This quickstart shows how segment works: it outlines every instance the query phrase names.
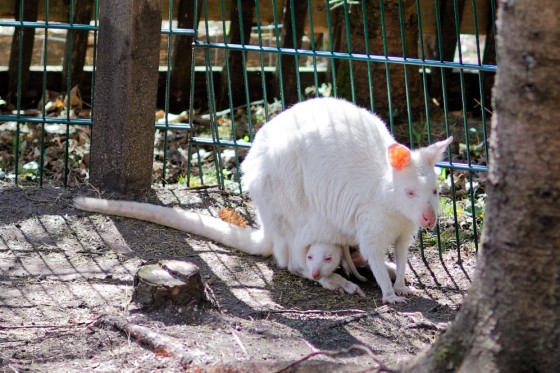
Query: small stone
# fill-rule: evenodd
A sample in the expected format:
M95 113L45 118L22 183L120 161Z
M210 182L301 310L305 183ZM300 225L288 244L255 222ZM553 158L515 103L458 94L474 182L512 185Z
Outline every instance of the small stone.
M24 171L35 171L39 169L39 165L36 161L32 161L32 162L27 163L22 166L24 167L22 167Z

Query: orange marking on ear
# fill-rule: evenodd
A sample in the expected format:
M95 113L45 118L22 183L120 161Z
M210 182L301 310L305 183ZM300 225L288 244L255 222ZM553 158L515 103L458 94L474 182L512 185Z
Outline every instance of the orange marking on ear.
M392 167L400 171L410 163L410 151L407 147L400 144L392 144L388 150L389 162Z

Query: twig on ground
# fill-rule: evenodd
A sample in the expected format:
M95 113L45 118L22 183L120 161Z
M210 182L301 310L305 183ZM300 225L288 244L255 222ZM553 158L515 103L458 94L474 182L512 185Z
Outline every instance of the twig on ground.
M274 310L273 309L269 310L256 310L248 314L250 315L257 314L285 313L310 314L334 314L336 315L352 313L356 313L361 314L357 317L368 314L368 312L358 309L351 309L329 310L309 310L287 309L278 309Z
M238 335L234 329L232 329L232 334L235 340L240 347L244 353L246 357L249 357L249 355L246 348L245 347Z
M342 354L346 354L353 351L358 350L366 353L378 366L376 371L379 372L394 373L398 372L389 368L384 365L380 360L376 358L373 352L368 346L355 344L348 348L330 352L326 351L315 351L300 359L291 363L285 367L275 372L275 373L279 373L287 371L305 361L315 356L323 355L335 358Z
M372 310L367 312L364 311L363 313L357 315L349 316L343 319L339 320L324 327L324 329L329 329L340 326L345 325L363 318L373 316L377 316L384 313L388 312L392 309L385 305Z
M444 323L435 323L425 319L421 312L410 312L408 313L400 313L400 315L404 316L410 319L412 322L406 325L407 328L418 328L430 330L443 331L445 330L447 325Z
M130 323L126 319L114 316L105 315L101 317L93 323L93 327L106 326L114 328L122 332L128 337L132 337L147 345L153 350L156 355L163 356L173 356L179 358L182 366L185 367L195 364L201 366L209 362L210 358L207 354L200 350L195 350L188 352L184 351L178 343L169 337L157 333L146 327Z
M59 328L69 328L82 327L87 326L93 322L89 321L87 322L74 323L62 324L37 324L15 325L0 325L0 330L21 329L46 328L50 328L54 329Z
M100 198L101 198L103 193L100 189L96 187L92 184L89 182L84 183L86 184L88 188L92 189L97 193L97 197Z

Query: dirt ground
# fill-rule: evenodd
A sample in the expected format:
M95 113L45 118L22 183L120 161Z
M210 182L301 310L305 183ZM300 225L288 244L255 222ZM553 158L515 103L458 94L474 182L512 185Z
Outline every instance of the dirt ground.
M375 371L378 361L393 368L428 347L454 317L469 286L476 261L475 255L463 256L462 265L457 265L457 252L446 252L440 256L435 248L427 248L423 259L416 248L411 249L407 278L420 291L405 304L383 306L380 302L381 294L370 272L363 270L369 282L360 284L367 296L345 295L323 289L317 283L294 276L275 266L273 259L246 255L186 233L144 222L83 212L72 207L72 198L78 195L98 196L93 189L17 187L0 180L0 371L11 372L29 371L68 372L96 371L107 372L182 371L199 367L221 367L223 371L279 371L290 363L308 357L309 361L292 365L291 370L310 371L322 362L344 364L344 371ZM192 262L199 267L203 280L212 291L218 304L195 308L173 306L157 311L144 310L130 302L134 274L141 264L156 262L161 259L178 259ZM187 190L179 187L154 187L152 195L139 200L191 209L215 215L221 206L229 206L251 219L250 205L237 196L227 195L216 189ZM110 315L143 327L171 342L193 360L190 366L176 354L150 348L133 337L107 326L96 326L91 323L105 315ZM258 368L249 365L250 361L260 364ZM348 351L355 344L363 348Z

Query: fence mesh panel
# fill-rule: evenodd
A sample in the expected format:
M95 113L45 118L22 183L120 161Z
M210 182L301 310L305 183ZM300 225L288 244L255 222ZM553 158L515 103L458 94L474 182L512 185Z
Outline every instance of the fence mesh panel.
M415 148L452 135L456 141L446 160L438 164L442 177L443 192L441 212L449 221L439 226L434 235L427 233L420 234L421 246L438 246L440 251L454 247L460 263L462 250L477 251L484 213L484 176L487 171L490 89L495 71L495 2L476 0L355 0L269 0L265 1L177 0L164 3L161 34L159 112L155 114L156 146L154 180L165 183L181 183L194 187L211 183L239 192L239 166L258 129L281 110L310 97L329 96L343 97L380 115L398 140ZM99 26L98 1L29 1L17 1L18 9L2 9L3 14L13 14L0 20L0 29L4 52L0 57L0 163L1 175L18 183L75 185L87 181L89 134L94 101L96 45ZM186 77L179 78L181 64L188 64ZM188 62L181 53L187 49ZM84 57L75 57L85 48ZM185 39L192 48L184 48Z

